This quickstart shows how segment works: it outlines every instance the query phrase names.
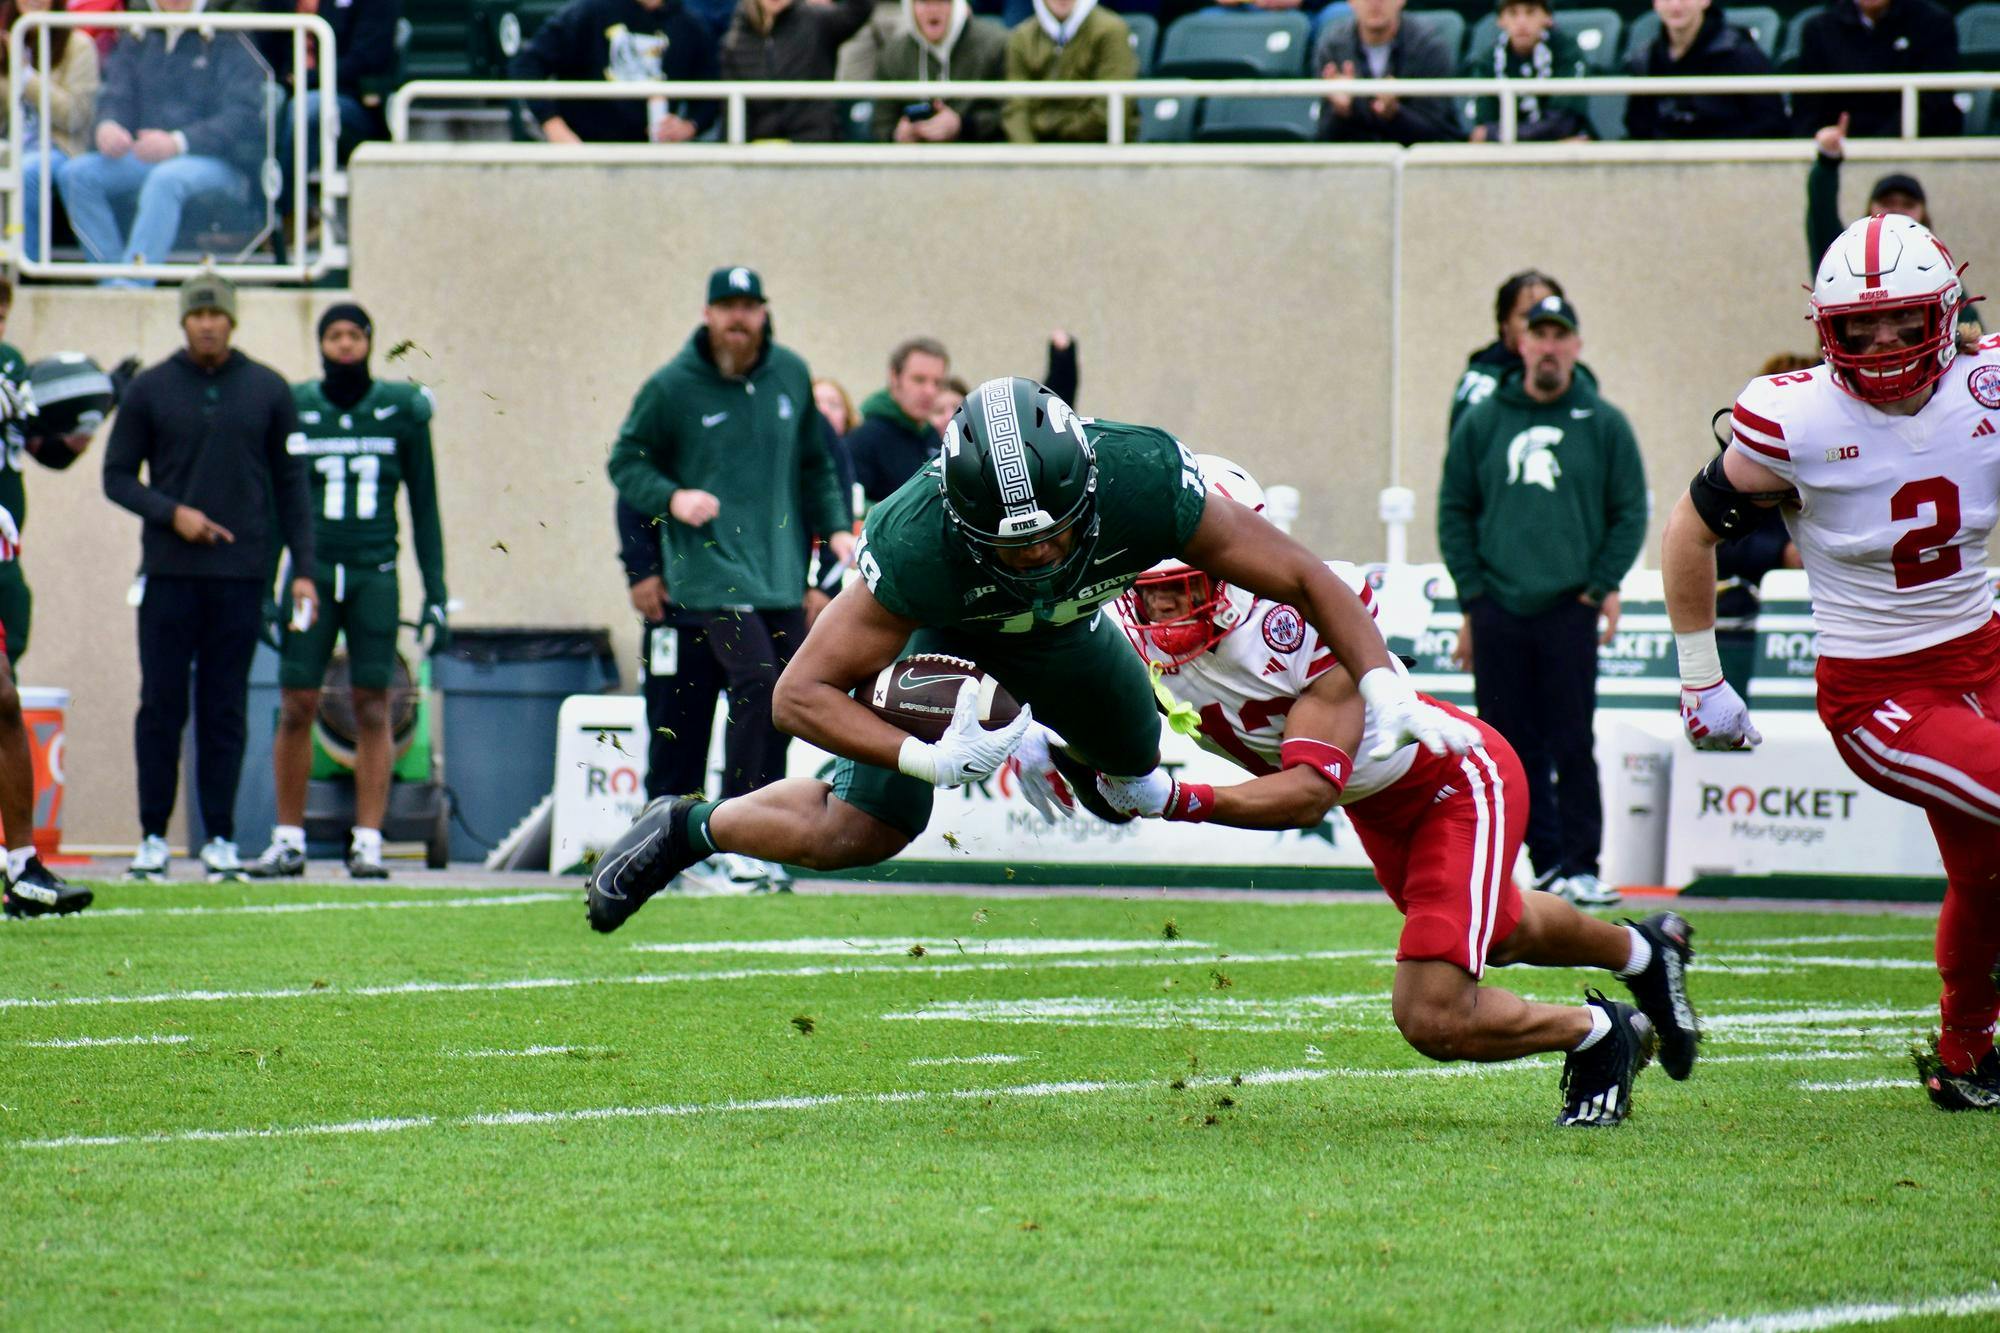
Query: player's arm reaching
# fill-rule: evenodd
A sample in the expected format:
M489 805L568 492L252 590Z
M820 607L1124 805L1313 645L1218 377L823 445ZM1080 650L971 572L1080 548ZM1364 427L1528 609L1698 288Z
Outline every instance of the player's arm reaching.
M1098 776L1099 791L1113 808L1139 816L1258 829L1317 828L1337 801L1352 771L1352 757L1363 736L1366 707L1350 674L1337 669L1324 672L1298 697L1287 716L1279 771L1222 788L1178 781L1161 768L1141 778L1125 779Z
M962 686L951 728L937 742L925 742L888 724L852 697L850 692L896 659L918 624L886 609L862 581L851 584L826 607L778 682L772 701L773 720L779 729L833 753L947 787L987 778L1007 759L1033 720L1028 706L1007 727L988 731L977 721L976 686L969 680Z
M1662 569L1669 620L1676 637L1682 691L1680 707L1685 727L1695 748L1721 750L1755 747L1761 741L1742 699L1723 677L1715 635L1716 546L1757 526L1760 513L1794 492L1781 474L1732 447L1715 457L1698 473L1671 513L1663 536Z
M1370 613L1354 592L1309 550L1248 509L1222 496L1212 496L1182 556L1193 567L1275 602L1295 606L1358 681L1360 697L1375 711L1382 742L1374 753L1380 758L1409 743L1421 743L1434 754L1469 751L1480 743L1477 729L1420 700L1408 680L1392 669L1387 646Z

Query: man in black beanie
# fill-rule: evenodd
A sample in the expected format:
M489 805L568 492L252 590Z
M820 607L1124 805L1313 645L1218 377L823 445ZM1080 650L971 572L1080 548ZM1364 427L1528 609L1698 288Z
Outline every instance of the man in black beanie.
M345 640L358 731L354 767L356 813L346 863L354 878L385 878L381 834L393 761L388 691L393 678L399 617L397 488L406 484L424 595L421 623L434 651L447 637L443 555L430 426L435 401L424 385L372 380L369 368L373 324L363 307L347 301L327 308L317 325L325 377L292 387L300 427L291 450L306 460L313 504L316 566L309 572L317 588L321 614L311 625L285 629L280 670L282 702L273 755L278 815L271 844L248 869L255 878L303 876L306 864L303 819L312 755L312 728L326 671L338 637Z

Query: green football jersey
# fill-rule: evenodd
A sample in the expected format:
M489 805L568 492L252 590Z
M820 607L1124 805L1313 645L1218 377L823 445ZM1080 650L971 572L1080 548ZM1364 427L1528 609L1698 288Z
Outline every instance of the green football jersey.
M25 530L27 518L24 469L27 458L23 422L9 419L0 428L0 443L4 443L4 459L0 461L0 505L9 511L20 529ZM28 378L28 369L23 355L10 344L0 343L0 375L17 387L25 385Z
M940 460L933 460L868 515L855 564L878 601L892 613L934 628L951 628L977 635L1006 635L1082 629L1104 604L1119 595L1146 569L1182 551L1199 526L1207 493L1192 452L1164 430L1131 424L1085 419L1084 427L1096 453L1098 538L1080 585L1072 597L1046 606L1031 606L995 583L948 530L939 489Z
M442 604L445 598L442 546L430 429L433 401L428 388L407 383L375 381L358 404L343 410L326 399L319 381L296 384L293 389L300 427L288 450L306 461L315 517L315 551L321 573L329 576L333 565L382 566L398 559L399 526L396 505L398 488L408 486L417 558L424 579L426 601Z

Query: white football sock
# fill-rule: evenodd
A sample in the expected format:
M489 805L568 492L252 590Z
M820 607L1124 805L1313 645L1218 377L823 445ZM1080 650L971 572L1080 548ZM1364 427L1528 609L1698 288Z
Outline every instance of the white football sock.
M305 830L300 826L277 825L272 828L272 844L304 852L306 845Z
M1650 964L1653 958L1653 947L1649 939L1634 927L1627 925L1625 929L1630 937L1630 952L1625 967L1615 970L1614 974L1622 979L1634 977L1644 971Z
M35 848L31 845L23 848L9 848L7 855L7 877L10 882L17 881L24 874L28 864L36 855Z
M1611 1030L1611 1017L1605 1008L1595 1004L1587 1004L1583 1007L1589 1016L1591 1024L1591 1031L1572 1049L1577 1052L1588 1050L1609 1034Z
M351 831L352 846L357 851L371 854L376 859L380 858L382 847L382 835L379 829L355 826Z

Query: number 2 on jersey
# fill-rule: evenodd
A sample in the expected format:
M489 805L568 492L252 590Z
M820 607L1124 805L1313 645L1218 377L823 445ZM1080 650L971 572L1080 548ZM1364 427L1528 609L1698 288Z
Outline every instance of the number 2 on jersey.
M349 458L339 455L324 455L315 460L314 467L326 477L322 516L329 521L339 521L347 517L347 475L351 470L356 480L353 518L365 520L374 518L377 512L380 458L364 454Z
M1891 519L1898 522L1921 518L1924 507L1931 505L1933 521L1906 533L1895 542L1891 552L1896 586L1899 590L1918 587L1956 575L1962 567L1961 551L1953 544L1961 525L1961 508L1958 487L1946 477L1932 477L1911 481L1897 490L1891 498Z

